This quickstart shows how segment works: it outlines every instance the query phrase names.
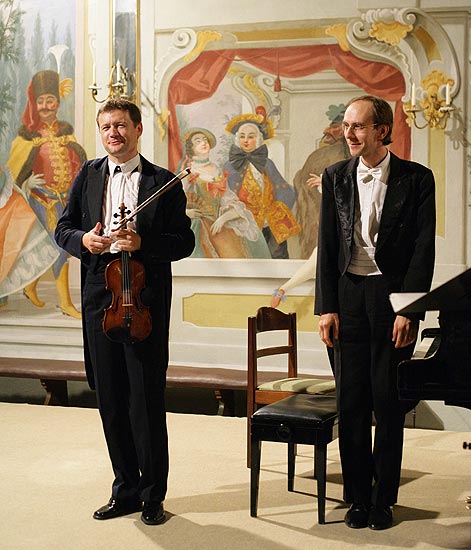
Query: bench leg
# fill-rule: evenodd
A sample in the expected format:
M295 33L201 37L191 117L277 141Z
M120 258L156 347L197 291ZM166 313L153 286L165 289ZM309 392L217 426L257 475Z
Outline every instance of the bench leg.
M67 385L67 381L63 380L53 380L41 379L41 384L46 391L46 397L43 405L51 405L68 406L69 402L68 398Z
M318 498L318 520L319 524L325 524L325 511L326 489L326 471L327 449L327 444L314 446L314 468L316 473Z
M218 402L218 410L217 414L220 416L235 416L235 399L234 390L215 389L214 392L216 398Z
M251 470L250 501L250 513L251 517L257 517L258 500L259 484L260 470L261 448L261 441L253 438L251 440L251 460L250 464Z

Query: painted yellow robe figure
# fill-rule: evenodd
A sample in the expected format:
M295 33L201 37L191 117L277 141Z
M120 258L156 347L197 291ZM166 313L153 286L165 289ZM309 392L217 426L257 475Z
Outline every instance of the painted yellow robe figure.
M289 258L287 240L300 232L301 228L292 211L295 201L295 190L282 176L271 159L268 158L268 148L263 142L273 136L273 130L269 121L264 120L263 114L243 114L231 120L225 129L235 135L235 144L230 148L229 159L224 165L224 169L228 174L228 182L229 186L252 213L267 242L272 258L281 259Z

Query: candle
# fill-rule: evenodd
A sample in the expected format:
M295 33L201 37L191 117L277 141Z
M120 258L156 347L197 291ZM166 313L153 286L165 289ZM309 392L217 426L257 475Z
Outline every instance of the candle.
M411 106L414 107L415 107L416 103L416 92L415 83L412 83L411 100Z
M92 81L93 85L96 85L96 67L95 63L93 63L92 68Z
M448 82L446 84L446 95L445 102L446 100L446 105L449 106L451 102L450 97L450 86Z

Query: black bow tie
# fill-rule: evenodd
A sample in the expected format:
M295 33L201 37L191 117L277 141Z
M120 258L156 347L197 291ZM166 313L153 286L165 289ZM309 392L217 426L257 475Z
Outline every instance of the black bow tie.
M118 165L114 168L114 172L113 174L119 173L123 171L122 170L120 166Z
M244 152L238 146L232 145L229 154L229 160L236 170L240 171L249 163L253 164L259 172L263 172L265 168L268 157L268 150L266 145L263 145L251 152Z

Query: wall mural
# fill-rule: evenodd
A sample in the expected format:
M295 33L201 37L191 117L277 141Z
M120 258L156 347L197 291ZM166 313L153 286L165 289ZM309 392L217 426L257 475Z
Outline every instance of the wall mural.
M81 315L72 302L69 290L68 261L64 251L58 248L53 239L54 228L65 204L71 184L86 156L74 135L74 107L73 80L75 72L75 2L52 0L40 8L34 0L0 0L0 18L4 23L0 40L0 68L2 76L0 87L0 302L2 314L9 312L8 297L19 291L33 308L43 308L45 303L38 290L38 281L46 274L55 282L56 294L54 300L62 313L77 319Z
M155 71L153 107L157 115L161 141L168 140L168 166L174 170L191 160L193 177L184 185L192 198L205 161L210 162L212 174L217 174L218 190L212 198L227 199L227 189L246 207L238 209L248 220L246 210L252 215L264 237L271 259L298 260L310 258L315 250L321 187L319 177L326 166L349 155L336 124L344 104L355 95L374 94L387 100L393 108L395 121L391 150L403 158L411 158L411 125L441 130L454 142L462 138L464 127L453 101L460 88L459 68L453 46L445 31L433 17L417 8L368 9L360 17L335 23L316 21L311 28L304 22L286 29L263 29L252 26L235 30L178 28L173 34L172 43L161 57ZM255 232L250 239L241 233L243 247L226 247L222 227L237 233L236 225L244 218L224 210L189 208L200 243L192 258L221 258L266 259L266 252ZM198 127L203 132L197 139L207 137L208 153L189 160L184 137ZM446 182L440 176L437 180L438 213L437 236L444 237L445 215L444 199ZM252 145L242 143L251 128L254 139ZM425 141L433 141L435 135L424 131ZM195 262L195 274L204 268L202 262ZM438 175L444 173L441 166L433 166ZM202 179L210 184L212 176L205 174ZM238 264L239 272L245 269L243 262ZM241 129L241 121L252 124Z
M396 116L392 150L406 158L410 158L410 131L401 102L405 92L405 82L399 70L384 63L363 60L335 45L232 49L205 51L175 74L169 83L168 112L169 165L171 169L191 168L192 174L184 184L189 202L188 213L192 219L198 243L192 258L308 259L316 246L320 201L320 176L326 166L350 156L340 127L346 102L354 95L370 93L390 101ZM312 109L319 110L324 130L316 130L321 139L301 165L294 166L286 160L289 156L289 139L283 139L283 130L291 135L297 133L312 141L313 128L308 127L279 128L281 114L294 108L289 91L282 93L282 81L305 80L322 71L335 71L339 79L357 89L356 93L344 93L344 102L333 104L326 94L318 94L318 102L312 102ZM272 81L272 90L260 84Z

